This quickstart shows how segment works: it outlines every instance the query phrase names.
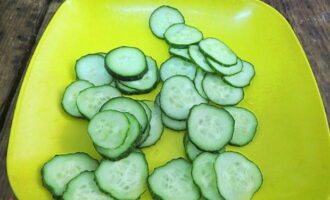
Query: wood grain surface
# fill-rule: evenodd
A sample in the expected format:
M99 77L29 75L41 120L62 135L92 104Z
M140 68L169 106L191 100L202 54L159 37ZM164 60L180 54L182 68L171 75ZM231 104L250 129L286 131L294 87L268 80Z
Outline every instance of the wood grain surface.
M30 57L38 41L49 21L63 0L0 0L0 103L0 200L7 200L11 198L15 198L9 185L5 166L8 140L13 112L22 79ZM263 0L281 12L287 19L295 31L305 50L316 78L324 103L328 118L330 119L330 0Z

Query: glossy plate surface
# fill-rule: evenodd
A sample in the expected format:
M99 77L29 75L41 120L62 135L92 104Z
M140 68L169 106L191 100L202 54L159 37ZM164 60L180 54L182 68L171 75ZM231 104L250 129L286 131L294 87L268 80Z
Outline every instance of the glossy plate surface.
M205 37L216 37L227 43L240 57L254 63L256 70L256 76L251 85L245 89L245 99L238 105L253 110L259 121L258 132L253 142L242 148L231 147L227 149L241 152L259 165L263 173L265 183L255 196L254 200L324 200L329 199L330 178L329 131L322 103L316 83L305 55L291 27L278 12L261 2L253 0L223 0L219 1L207 0L203 1L197 0L185 1L171 0L157 1L145 0L137 1L123 0L119 1L103 0L92 1L88 0L66 0L52 19L41 39L30 63L19 95L10 137L7 161L10 182L18 198L22 200L43 200L52 199L50 193L42 186L40 172L42 165L55 154L83 151L100 158L94 149L86 131L87 121L70 117L61 108L60 102L64 88L75 79L74 70L75 60L85 54L96 52L106 52L111 49L123 45L140 47L146 54L156 59L159 66L168 56L168 45L163 41L153 36L148 26L149 15L157 7L164 4L176 7L185 15L186 23L197 27L203 32ZM151 170L171 159L184 155L182 142L183 132L175 132L167 129L157 145L144 150ZM135 98L153 100L160 87L149 95L135 96ZM142 200L151 199L149 193L144 193Z

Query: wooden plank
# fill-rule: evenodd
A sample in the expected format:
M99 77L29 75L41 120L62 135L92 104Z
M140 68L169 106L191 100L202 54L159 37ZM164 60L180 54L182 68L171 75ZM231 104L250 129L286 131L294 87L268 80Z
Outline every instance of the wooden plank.
M17 0L0 0L0 11L1 15L0 22L0 53L1 57L0 78L0 89L1 93L0 98L0 172L0 200L6 200L15 197L9 185L5 168L7 147L12 117L16 102L21 81L30 57L38 40L52 16L59 6L62 1L36 0L27 0L21 1Z
M330 42L330 0L263 0L272 6L282 13L285 16L292 26L300 41L306 53L317 81L326 111L329 123L330 117Z
M45 0L27 0L23 1L13 0L0 0L0 53L1 57L0 76L0 91L5 91L0 96L0 129L1 127L0 139L0 200L6 200L14 196L8 184L7 178L4 165L8 140L13 112L20 85L28 59L33 51L33 47L36 43L43 32L49 21L63 0L54 0L49 3ZM286 17L293 27L299 38L306 52L319 85L325 106L327 109L328 120L330 117L330 69L328 65L330 62L330 42L328 36L330 33L330 2L327 0L263 0L277 9Z

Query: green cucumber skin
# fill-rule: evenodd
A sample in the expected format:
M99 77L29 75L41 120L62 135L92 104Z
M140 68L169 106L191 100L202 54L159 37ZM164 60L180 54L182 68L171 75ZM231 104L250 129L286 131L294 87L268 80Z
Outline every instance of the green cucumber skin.
M81 116L76 116L72 115L65 110L64 108L63 101L64 94L61 100L61 104L62 110L64 110L64 112L70 116L81 119L89 119L81 113ZM66 87L64 91L65 91L69 88L68 87L72 85L75 81L71 83L67 86ZM89 83L91 82L89 82L85 80L81 80L79 81L84 81L88 83ZM91 83L92 84L91 88L92 87L95 87L95 85ZM81 93L83 91L82 89ZM87 87L86 89L88 89ZM79 108L78 109L79 111Z
M143 72L135 76L125 76L117 74L111 71L108 66L105 60L105 66L107 67L105 67L109 74L115 78L120 80L127 81L131 81L141 79L146 72L147 72L148 68L146 66ZM115 48L109 51L106 56L107 58L107 56L110 52L123 47L134 48L136 48L137 49L143 53L144 52L140 49L136 47L122 46ZM147 65L147 62L145 58L145 65Z
M58 154L54 156L45 163L42 167L40 173L41 173L41 177L44 177L44 168L45 166L48 162L49 161L55 158L56 157L64 155L75 154L82 154L87 155L93 159L98 163L99 163L99 161L93 158L88 154L84 152L74 152L76 153L62 154ZM56 199L61 199L61 196L59 196L55 195L54 189L45 182L43 178L42 179L42 185L51 192L53 198Z

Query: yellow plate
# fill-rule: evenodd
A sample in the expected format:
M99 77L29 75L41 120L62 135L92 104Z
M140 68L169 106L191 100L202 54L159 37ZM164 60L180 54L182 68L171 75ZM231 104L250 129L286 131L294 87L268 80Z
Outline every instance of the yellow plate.
M96 157L100 158L93 148L92 144L86 132L87 121L70 117L61 110L60 103L64 88L75 79L74 68L75 60L85 54L96 52L106 52L115 47L126 45L139 47L148 55L152 56L160 64L169 57L167 43L153 36L148 26L149 15L155 8L165 3L178 8L184 15L187 23L197 27L203 32L205 37L212 36L224 41L243 59L250 61L255 65L256 75L251 85L244 89L246 98L238 105L252 110L260 120L257 135L252 143L242 148L228 147L228 149L241 152L259 165L263 173L264 181L262 188L256 194L254 200L324 200L329 199L330 180L329 131L322 103L315 80L303 50L289 24L278 12L261 2L253 0L223 0L219 1L207 0L203 1L197 0L186 1L170 0L157 1L147 0L136 1L126 0L117 1L105 0L66 0L51 21L41 39L29 65L18 100L11 132L7 161L10 182L18 198L22 200L44 200L51 199L51 195L41 184L40 170L43 164L54 155L80 151L87 152ZM156 146L144 149L151 170L171 159L184 155L182 140L183 132L174 132L166 129L163 136ZM140 99L154 99L159 87L149 95L135 96ZM151 199L148 192L142 196L142 200Z

